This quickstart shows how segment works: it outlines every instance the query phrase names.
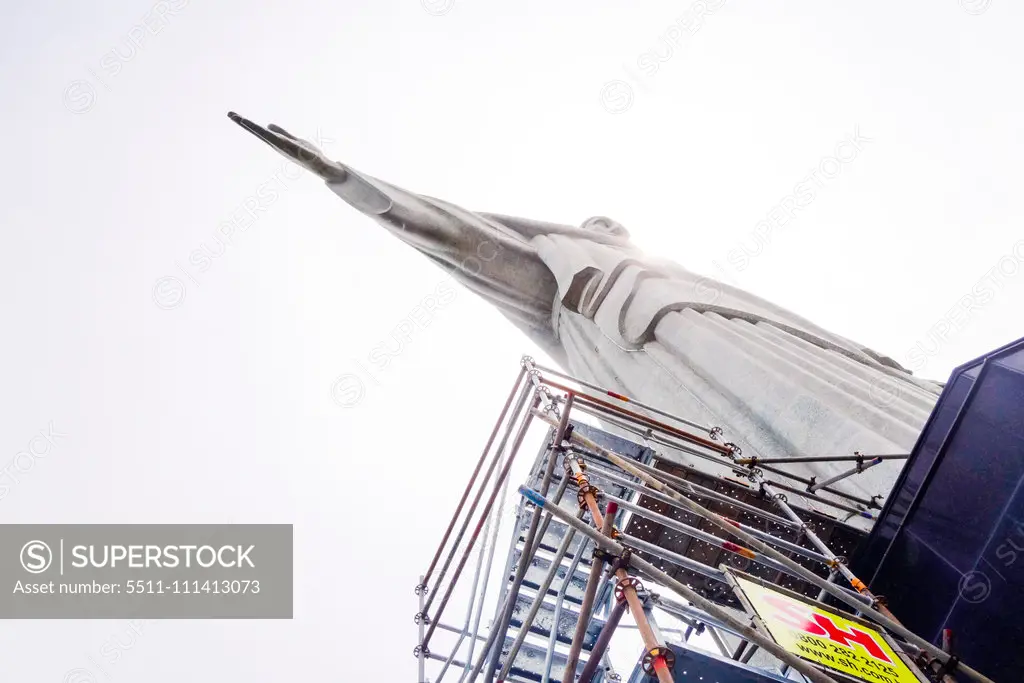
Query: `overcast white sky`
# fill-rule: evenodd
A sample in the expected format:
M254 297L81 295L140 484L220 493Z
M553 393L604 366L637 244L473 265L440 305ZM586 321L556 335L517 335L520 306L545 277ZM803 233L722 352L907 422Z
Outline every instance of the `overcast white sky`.
M1022 335L1022 197L1021 5L1005 0L832 3L729 0L668 52L688 2L535 1L500 4L455 0L267 3L125 0L74 2L4 3L0 48L5 159L2 175L0 466L50 425L64 436L0 499L0 522L280 522L296 524L294 621L155 623L101 675L90 662L112 636L127 641L127 621L4 622L0 680L56 683L80 667L100 681L414 680L413 591L529 342L486 305L463 291L401 342L391 336L445 278L440 271L227 120L229 109L319 140L334 157L393 183L475 209L575 224L597 213L618 219L650 251L742 286L906 363L916 344L919 374L944 380L953 366ZM754 228L815 169L824 172L812 203L757 248ZM259 216L221 252L216 231L255 202ZM837 171L826 160L855 131L870 141ZM367 357L381 343L395 358L369 377ZM741 244L760 253L741 271L728 255ZM217 258L192 257L205 245Z

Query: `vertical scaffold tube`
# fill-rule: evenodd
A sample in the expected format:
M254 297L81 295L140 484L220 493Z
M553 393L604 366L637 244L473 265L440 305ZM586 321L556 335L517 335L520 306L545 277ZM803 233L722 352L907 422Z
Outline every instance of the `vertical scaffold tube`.
M472 628L472 633L475 637L479 632L479 625L481 620L483 608L483 598L486 594L489 577L489 571L484 577L484 585L483 594L477 608L474 618L474 622ZM473 656L476 643L476 637L471 640L467 657L467 661L458 682L461 683L469 675L473 660ZM494 548L492 544L491 552L488 561L488 568L490 568ZM491 542L495 543L497 538L497 529ZM513 527L513 534L516 534L518 530L518 525Z
M425 586L429 581L438 561L459 517L482 467L505 418L526 372L526 368L523 364L512 388L507 397L505 403L469 480L429 567L421 580L421 586Z
M483 545L480 550L470 592L470 599L462 632L436 679L441 681L453 661L458 650L466 636L472 633L467 660L472 660L472 656L478 631L478 623L474 623L470 631L471 620L475 606L478 622L487 588L495 548L495 544L501 521L501 512L504 508L506 500L507 486L503 486L500 498L496 509L492 510L485 527ZM477 589L484 562L485 551L487 555L486 570L479 600L477 598ZM490 534L490 542L487 541ZM492 533L492 524L494 528Z
M652 663L653 669L660 683L674 683L666 658L663 652L667 649L664 644L659 642L643 610L643 605L634 587L629 584L631 578L625 568L619 567L615 574L619 581L619 585L647 650L648 656L652 656Z
M597 502L596 497L597 489L590 484L589 478L586 474L584 461L580 458L566 458L566 475L573 477L578 487L581 507L585 505L590 512L595 526L600 530L603 526L603 515Z
M424 644L425 626L425 622L421 620L418 627L420 641L420 645L417 650L418 668L418 674L417 683L426 683L425 667L426 653ZM424 598L424 594L421 589L419 592L420 614L423 610ZM420 577L420 586L424 586L424 577Z
M535 507L512 587L509 591L503 613L494 626L498 631L504 631L507 627L512 615L521 585L533 554L534 539L536 538L543 512L540 507ZM549 446L548 460L541 488L545 492L549 489L553 474L558 453L562 451L562 442L565 438L574 399L574 395L570 392L566 397L560 418ZM488 682L492 681L501 653L500 641L496 643L490 657L484 680Z
M460 575L469 557L498 495L505 482L519 448L532 421L534 414L532 409L525 412L525 417L516 435L508 456L505 461L489 496L484 509L455 571L456 578ZM449 585L431 622L423 643L424 648L428 643L453 592L456 584L454 579ZM534 388L528 401L531 408L537 400L537 392Z
M566 667L563 674L562 683L573 683L587 627L590 621L592 608L603 571L604 560L600 553L595 552L587 582L578 618L576 627L567 658ZM601 532L606 535L611 534L615 511L613 507L604 517Z
M591 683L594 676L606 651L611 638L627 608L627 604L623 601L616 604L600 632L579 678L578 683Z
M556 598L552 623L556 625L560 623L561 612L567 590L571 583L589 541L585 536L581 539ZM547 682L550 676L557 639L558 629L552 628L545 657L542 681Z
M492 474L499 461L507 443L515 422L530 395L528 421L534 414L532 410L536 401L536 390L531 390L529 384L524 384L515 408L505 431L481 483L480 488L472 502L461 527L440 571L435 585L430 592L420 613L424 618L439 590L446 574L478 506ZM425 583L420 586L420 590L424 590Z

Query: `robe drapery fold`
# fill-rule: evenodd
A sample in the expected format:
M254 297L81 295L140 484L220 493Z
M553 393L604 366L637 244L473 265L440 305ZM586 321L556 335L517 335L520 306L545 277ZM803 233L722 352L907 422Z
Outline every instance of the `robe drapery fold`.
M531 241L559 284L553 321L559 343L566 350L567 371L586 380L615 389L689 419L724 428L726 439L740 445L745 456L774 457L899 453L911 450L940 392L940 386L913 377L879 355L760 298L672 264L650 263L608 246L561 235L539 235ZM904 461L888 461L842 481L836 488L864 498L887 494ZM852 462L798 463L784 466L787 471L821 481L852 467ZM683 455L681 462L707 470L711 463ZM811 508L834 515L834 509L812 503ZM850 523L867 529L868 520L853 518Z

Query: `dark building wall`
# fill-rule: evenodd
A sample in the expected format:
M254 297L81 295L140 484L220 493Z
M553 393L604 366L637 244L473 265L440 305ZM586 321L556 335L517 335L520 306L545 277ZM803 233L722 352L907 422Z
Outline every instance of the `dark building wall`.
M938 644L943 628L954 631L957 655L995 680L1021 680L1024 675L1024 507L1024 340L1020 340L955 369L877 524L854 565L876 594L885 595L893 612L907 627Z

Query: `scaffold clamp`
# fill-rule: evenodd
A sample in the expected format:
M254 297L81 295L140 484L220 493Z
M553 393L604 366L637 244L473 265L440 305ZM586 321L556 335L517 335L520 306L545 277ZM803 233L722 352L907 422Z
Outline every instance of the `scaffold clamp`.
M567 423L565 430L564 429L563 441L570 441L571 437L574 432L575 426L571 423Z
M578 468L579 468L581 473L586 472L587 466L585 460L581 457L577 455L574 457L567 453L564 458L563 465L566 474L571 477L576 477L571 466L575 463Z
M709 438L714 441L716 441L723 436L723 431L721 427L715 426L709 430Z
M427 584L421 583L415 587L414 591L416 595L425 595L428 589Z
M577 498L581 509L586 509L587 507L586 495L589 493L596 497L600 494L600 490L594 485L587 483L579 487L577 494Z
M573 426L570 422L566 427L562 439L559 443L554 443L554 435L552 436L552 440L549 447L556 451L559 454L564 454L573 447L570 440L573 432Z
M957 671L959 663L959 658L955 655L950 655L949 659L945 663L941 663L941 665L936 672L936 678L940 680L946 675L955 673Z
M627 577L617 582L614 591L614 596L617 603L621 603L626 600L625 591L628 588L632 588L639 596L646 592L644 587L641 581L634 577Z
M421 655L427 658L431 654L429 648L421 646L416 646L413 651L413 656L419 659Z
M613 573L621 569L627 569L629 565L632 555L632 551L628 548L624 548L622 554L616 558L615 562L612 565L611 569Z
M656 668L660 668L658 665L659 662L670 670L674 668L676 659L674 652L669 647L657 646L645 653L641 663L643 669L645 673L652 676L656 675Z
M422 624L429 625L431 621L428 615L424 612L420 612L414 615L414 623L418 625Z

